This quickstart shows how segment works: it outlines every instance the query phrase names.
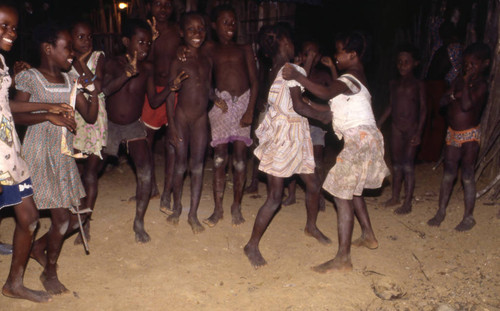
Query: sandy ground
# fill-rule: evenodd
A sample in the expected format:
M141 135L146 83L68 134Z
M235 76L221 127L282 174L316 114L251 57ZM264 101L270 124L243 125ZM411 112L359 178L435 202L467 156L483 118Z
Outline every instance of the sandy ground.
M207 228L202 234L194 235L186 221L189 193L189 177L185 182L183 204L185 208L178 226L167 224L165 215L159 211L159 199L151 200L145 222L152 241L147 244L136 244L132 228L135 205L126 201L135 191L135 176L126 162L106 173L100 180L100 190L91 227L90 255L86 255L82 246L73 245L74 236L66 241L59 262L59 277L71 292L53 298L52 303L40 304L0 296L0 310L292 310L500 310L500 220L495 217L498 207L483 199L478 201L475 216L478 224L470 232L459 233L452 229L460 222L463 211L462 192L456 189L449 205L447 217L439 229L426 226L426 221L433 216L436 208L442 167L434 172L429 164L417 165L417 183L413 212L406 216L398 216L381 204L390 197L390 186L386 186L367 201L374 229L380 244L377 250L352 249L354 271L347 273L316 274L310 267L331 259L337 250L336 215L332 203L328 203L326 212L320 213L317 225L335 242L330 246L323 246L303 233L306 218L303 189L298 189L298 203L282 208L263 237L260 248L269 265L257 270L251 266L242 249L248 240L258 210L265 200L265 184L260 183L259 196L245 195L242 208L246 223L239 227L231 227L229 208L233 196L230 184L225 197L225 219L214 228ZM213 209L211 183L211 159L207 159L199 219L207 218ZM25 285L35 289L43 289L38 277L43 269L31 259L26 270ZM0 226L0 241L11 241L14 224L13 218L6 218ZM6 280L11 256L0 256L0 280ZM48 229L50 222L42 218L38 237ZM157 175L162 179L161 155L157 155ZM354 230L355 238L361 233L357 224Z

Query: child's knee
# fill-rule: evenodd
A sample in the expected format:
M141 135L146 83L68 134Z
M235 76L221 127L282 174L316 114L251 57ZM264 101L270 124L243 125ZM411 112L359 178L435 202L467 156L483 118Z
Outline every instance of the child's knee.
M145 183L150 182L152 177L151 170L152 169L147 169L147 166L146 168L138 169L137 172L137 176L138 182Z
M65 235L68 230L70 222L70 221L71 220L67 219L61 223L57 224L56 227L60 235Z
M214 167L216 168L225 167L227 163L227 157L225 157L222 155L215 155L214 160Z
M245 162L242 160L234 160L233 163L234 170L238 172L243 172L246 168Z
M197 175L197 176L202 174L203 172L203 163L195 163L197 164L193 164L191 168L191 175Z

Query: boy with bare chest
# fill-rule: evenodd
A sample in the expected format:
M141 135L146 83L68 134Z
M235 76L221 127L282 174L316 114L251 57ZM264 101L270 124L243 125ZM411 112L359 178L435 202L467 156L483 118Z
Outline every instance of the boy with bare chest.
M480 133L480 121L482 112L487 100L488 94L487 71L490 63L491 55L489 47L483 43L475 43L467 47L463 54L463 60L464 76L457 77L451 85L450 89L441 102L447 108L446 117L449 125L446 138L444 172L440 190L439 207L435 216L427 222L429 226L440 226L446 215L446 210L452 191L454 182L456 178L459 165L461 166L461 176L464 192L464 203L465 207L462 221L454 229L458 231L466 231L471 229L476 223L473 216L476 192L474 170L479 149Z
M167 115L170 126L167 133L169 141L175 148L175 161L173 193L174 204L173 213L167 219L170 223L177 224L182 210L181 199L183 183L188 161L188 148L190 152L191 194L190 210L188 216L188 221L194 233L201 233L205 229L197 218L197 211L201 194L205 151L208 138L208 116L207 112L211 82L212 62L200 49L205 40L206 34L205 21L199 13L190 12L183 15L180 22L182 36L187 47L186 58L184 62L177 59L173 60L169 73L169 80L184 71L190 77L183 85L182 89L178 93L178 102L175 108L175 119L174 115L174 96L169 96L167 103Z
M108 113L108 142L104 150L107 155L117 156L119 147L122 142L127 143L127 148L136 168L137 177L136 200L136 214L133 227L135 234L136 241L142 243L148 242L150 238L144 228L144 216L148 205L151 192L151 156L146 137L145 127L140 120L145 95L147 94L151 107L156 107L161 104L171 91L169 87L160 93L156 93L153 76L153 65L146 61L150 48L152 40L151 32L147 23L140 20L131 20L124 24L122 35L122 41L126 49L126 53L106 62L105 66L102 90L106 96L106 109ZM182 80L178 80L178 88Z
M246 179L247 149L252 143L250 132L254 108L257 96L258 88L257 70L253 51L250 45L242 45L234 42L234 37L236 33L236 15L234 9L228 5L220 5L212 10L212 28L216 31L218 42L207 42L203 49L213 62L215 79L215 104L209 113L212 138L211 145L214 149L214 169L213 190L215 207L212 215L203 222L213 228L223 216L223 208L222 204L225 187L226 171L228 160L228 146L231 142L233 146L233 188L234 194L231 208L232 222L234 226L240 225L245 221L241 213L241 206L244 184Z
M391 155L393 171L392 186L392 197L386 202L385 206L392 206L400 203L400 193L403 182L405 186L405 199L403 205L393 211L397 214L406 214L411 212L412 206L412 199L415 186L415 171L414 173L416 152L420 142L424 125L426 112L425 89L424 83L416 78L414 72L419 63L419 55L417 50L413 45L405 44L399 47L397 63L397 67L400 77L390 82L390 104L378 122L379 128L391 114L392 116L391 139Z

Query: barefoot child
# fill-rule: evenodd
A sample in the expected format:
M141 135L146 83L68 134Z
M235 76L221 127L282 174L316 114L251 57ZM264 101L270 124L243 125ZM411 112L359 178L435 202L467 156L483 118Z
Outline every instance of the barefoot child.
M174 20L174 4L172 0L151 0L149 4L152 19L148 20L153 32L153 43L148 58L154 65L154 82L158 93L169 87L168 74L172 60L176 57L177 50L181 40L179 26ZM147 137L147 141L152 149L154 145L155 134L163 125L167 126L168 122L166 111L166 101L154 109L149 105L146 99L142 112L141 119L146 127ZM163 140L165 155L165 167L164 188L160 202L160 211L167 213L171 213L170 201L171 199L173 170L175 162L175 152L173 146L169 143L167 139ZM154 166L154 153L151 151L152 177L152 197L158 196L159 192L156 180Z
M250 45L242 45L234 42L237 26L235 10L229 5L220 5L212 10L212 26L216 32L218 41L214 43L206 43L203 49L212 60L214 68L216 105L210 110L209 115L212 137L211 145L214 149L214 167L213 190L215 207L212 215L203 221L210 227L214 227L223 216L223 197L225 188L226 172L228 161L228 144L232 142L233 150L233 202L231 206L232 222L234 226L240 225L245 221L241 213L241 205L244 185L246 177L247 149L252 143L250 132L254 108L257 96L258 87L257 72L253 51Z
M403 205L393 211L397 214L406 214L411 212L412 206L412 200L415 184L415 180L414 163L417 149L420 143L426 114L425 89L424 83L415 77L414 72L419 63L418 51L411 44L406 44L399 47L397 66L400 76L399 78L390 82L390 103L377 124L379 128L391 114L392 118L391 139L391 154L393 171L392 186L392 198L385 203L386 207L395 205L400 203L400 194L401 186L404 179L405 191L405 199Z
M145 95L147 94L149 104L154 108L160 105L170 93L172 88L180 88L180 82L176 83L172 82L170 87L157 94L155 89L153 72L153 65L146 61L152 42L151 29L145 21L132 19L123 24L122 41L126 49L126 53L110 60L105 64L102 90L106 96L106 109L108 113L108 140L104 153L117 157L119 146L122 142L126 142L128 151L136 168L137 179L136 196L136 213L133 226L136 242L145 243L150 241L150 237L144 228L144 218L151 194L151 150L146 140L146 133L144 125L140 120Z
M87 90L97 89L99 107L98 116L96 122L92 124L87 123L78 112L74 113L77 126L73 146L78 151L89 156L85 159L81 159L82 167L82 180L86 194L86 205L82 208L94 209L98 191L98 174L103 162L101 152L107 141L107 117L104 94L101 91L104 62L104 53L101 51L94 51L92 43L92 32L90 24L86 22L78 21L70 29L75 57L71 71L72 74L78 77L82 77L82 81ZM84 225L84 230L87 240L90 240L90 213ZM82 244L81 232L75 241L75 244ZM85 97L89 100L89 93L84 93Z
M3 133L0 145L0 157L4 160L0 161L0 209L12 206L15 214L16 225L14 233L11 266L8 278L2 289L2 293L6 296L16 298L26 299L36 302L46 302L51 300L50 295L43 291L36 291L24 287L23 280L35 231L38 224L38 212L33 197L33 190L28 165L20 155L21 151L21 145L15 129L12 113L21 112L45 111L45 114L51 114L56 118L66 118L59 112L72 113L72 108L67 104L48 104L19 102L11 101L12 109L9 105L8 97L8 90L12 81L9 75L9 71L1 54L0 56L0 111L2 122ZM0 50L5 51L10 51L17 36L18 13L14 8L3 1L0 1L0 22L3 26L0 30Z
M479 125L483 109L487 101L488 90L487 73L490 63L491 56L489 47L482 43L475 43L467 47L463 54L463 61L464 75L456 78L452 84L450 89L441 102L446 106L446 118L449 125L446 138L444 172L440 190L439 207L435 216L427 222L431 226L439 226L446 216L446 210L452 191L454 182L456 178L459 165L461 166L461 175L464 191L464 215L462 221L454 229L458 231L468 231L476 224L473 215L476 193L474 170L479 149L480 133Z
M60 254L65 237L78 227L77 217L76 213L80 205L85 206L84 198L85 193L74 158L69 155L62 153L65 140L67 144L67 150L73 151L73 134L68 131L62 131L62 127L67 127L74 133L74 119L67 120L51 113L23 113L14 113L16 123L29 125L24 140L22 151L32 175L34 192L34 200L39 210L50 210L51 224L48 232L34 243L31 256L37 260L44 268L41 279L46 290L51 294L61 294L68 291L64 285L59 281L57 273L57 261ZM48 23L35 28L34 39L38 46L41 60L39 67L23 71L16 76L16 100L36 102L70 103L74 81L67 72L71 67L73 56L71 37L68 31L58 25ZM89 102L80 92L76 97L75 108L87 123L93 123L97 120L98 108L97 90L93 89Z
M384 153L383 138L376 126L371 106L371 96L366 87L366 80L361 60L365 47L364 37L358 33L352 33L347 35L339 35L336 39L336 46L335 63L338 69L346 73L337 78L335 66L330 67L334 80L330 87L325 87L311 82L305 76L290 68L284 72L285 78L295 79L315 95L325 99L330 98L330 107L333 113L333 130L340 139L344 138L344 148L338 156L335 164L328 174L322 187L333 195L337 209L338 217L338 225L339 247L335 258L312 269L322 273L334 270L352 270L352 265L350 256L351 242L355 215L358 219L362 230L361 238L355 241L353 245L377 248L378 244L371 226L366 205L362 193L365 188L371 189L378 188L382 185L383 180L389 173L384 161Z
M181 35L186 46L186 59L182 61L178 59L173 60L169 75L170 79L180 72L186 72L190 78L184 83L183 87L178 93L178 101L174 116L174 96L169 97L167 103L167 116L170 124L167 135L170 142L175 148L175 164L173 194L174 203L173 214L168 217L167 221L174 224L178 224L182 209L181 202L182 189L188 161L188 148L190 152L191 200L188 221L194 234L202 232L204 228L198 219L197 214L202 188L203 168L205 152L208 139L208 115L207 110L211 83L212 61L200 50L206 38L206 26L203 16L195 12L189 12L182 15L180 23Z
M267 35L263 36L261 46L274 61L270 73L272 84L270 88L268 100L269 106L264 119L257 129L256 134L259 140L259 144L254 152L260 162L259 169L267 174L269 190L266 201L257 214L251 237L243 250L255 269L266 264L266 262L259 249L259 243L271 220L281 204L283 189L284 179L298 173L306 186L306 199L307 219L305 233L316 238L320 243L327 244L332 242L315 226L318 212L318 203L320 187L314 171L315 166L308 121L306 117L314 118L326 123L330 122L331 116L326 105L322 107L311 103L309 105L303 102L301 86L296 81L285 82L282 76L283 67L294 55L294 47L289 33L285 27L278 25L269 29ZM298 67L301 72L305 72L302 68ZM322 111L313 108L323 109Z

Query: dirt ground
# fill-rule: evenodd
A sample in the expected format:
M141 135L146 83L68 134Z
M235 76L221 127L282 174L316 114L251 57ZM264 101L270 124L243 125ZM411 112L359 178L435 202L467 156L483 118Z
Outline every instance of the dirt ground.
M478 200L475 215L477 224L470 232L458 233L453 228L460 222L463 211L462 192L456 188L449 205L447 217L439 229L426 226L426 221L433 216L436 208L442 167L433 172L431 163L417 165L417 181L413 212L406 216L398 216L381 204L391 196L389 182L382 190L367 198L370 215L380 246L377 250L352 249L353 272L346 273L316 274L310 267L331 259L337 250L336 213L331 202L327 203L327 211L319 214L318 227L333 240L332 246L323 246L303 233L306 215L303 189L298 189L298 203L281 208L262 239L260 248L269 265L255 270L243 254L243 247L248 240L258 210L265 200L265 184L260 182L259 195L245 195L242 206L246 222L240 227L231 227L229 208L232 197L232 190L229 183L224 202L226 217L217 226L195 236L186 221L189 193L189 178L184 182L183 212L179 226L168 225L165 215L159 211L159 198L151 199L145 221L146 229L153 239L148 244L136 244L132 227L135 205L126 201L135 191L134 173L126 162L102 175L99 195L91 227L90 255L86 255L81 245L75 246L72 237L65 242L59 261L59 277L71 292L54 298L49 304L39 304L0 296L0 310L244 310L500 310L500 219L494 217L500 207L484 199ZM208 157L199 214L201 220L212 212L211 161ZM25 283L30 288L43 289L38 277L43 269L31 259L26 270ZM13 218L6 218L0 226L0 241L11 242L14 225ZM6 280L11 256L0 256L0 280ZM38 237L47 230L50 224L49 219L42 219ZM161 155L157 155L157 176L163 180ZM354 239L360 234L359 226L355 224Z

